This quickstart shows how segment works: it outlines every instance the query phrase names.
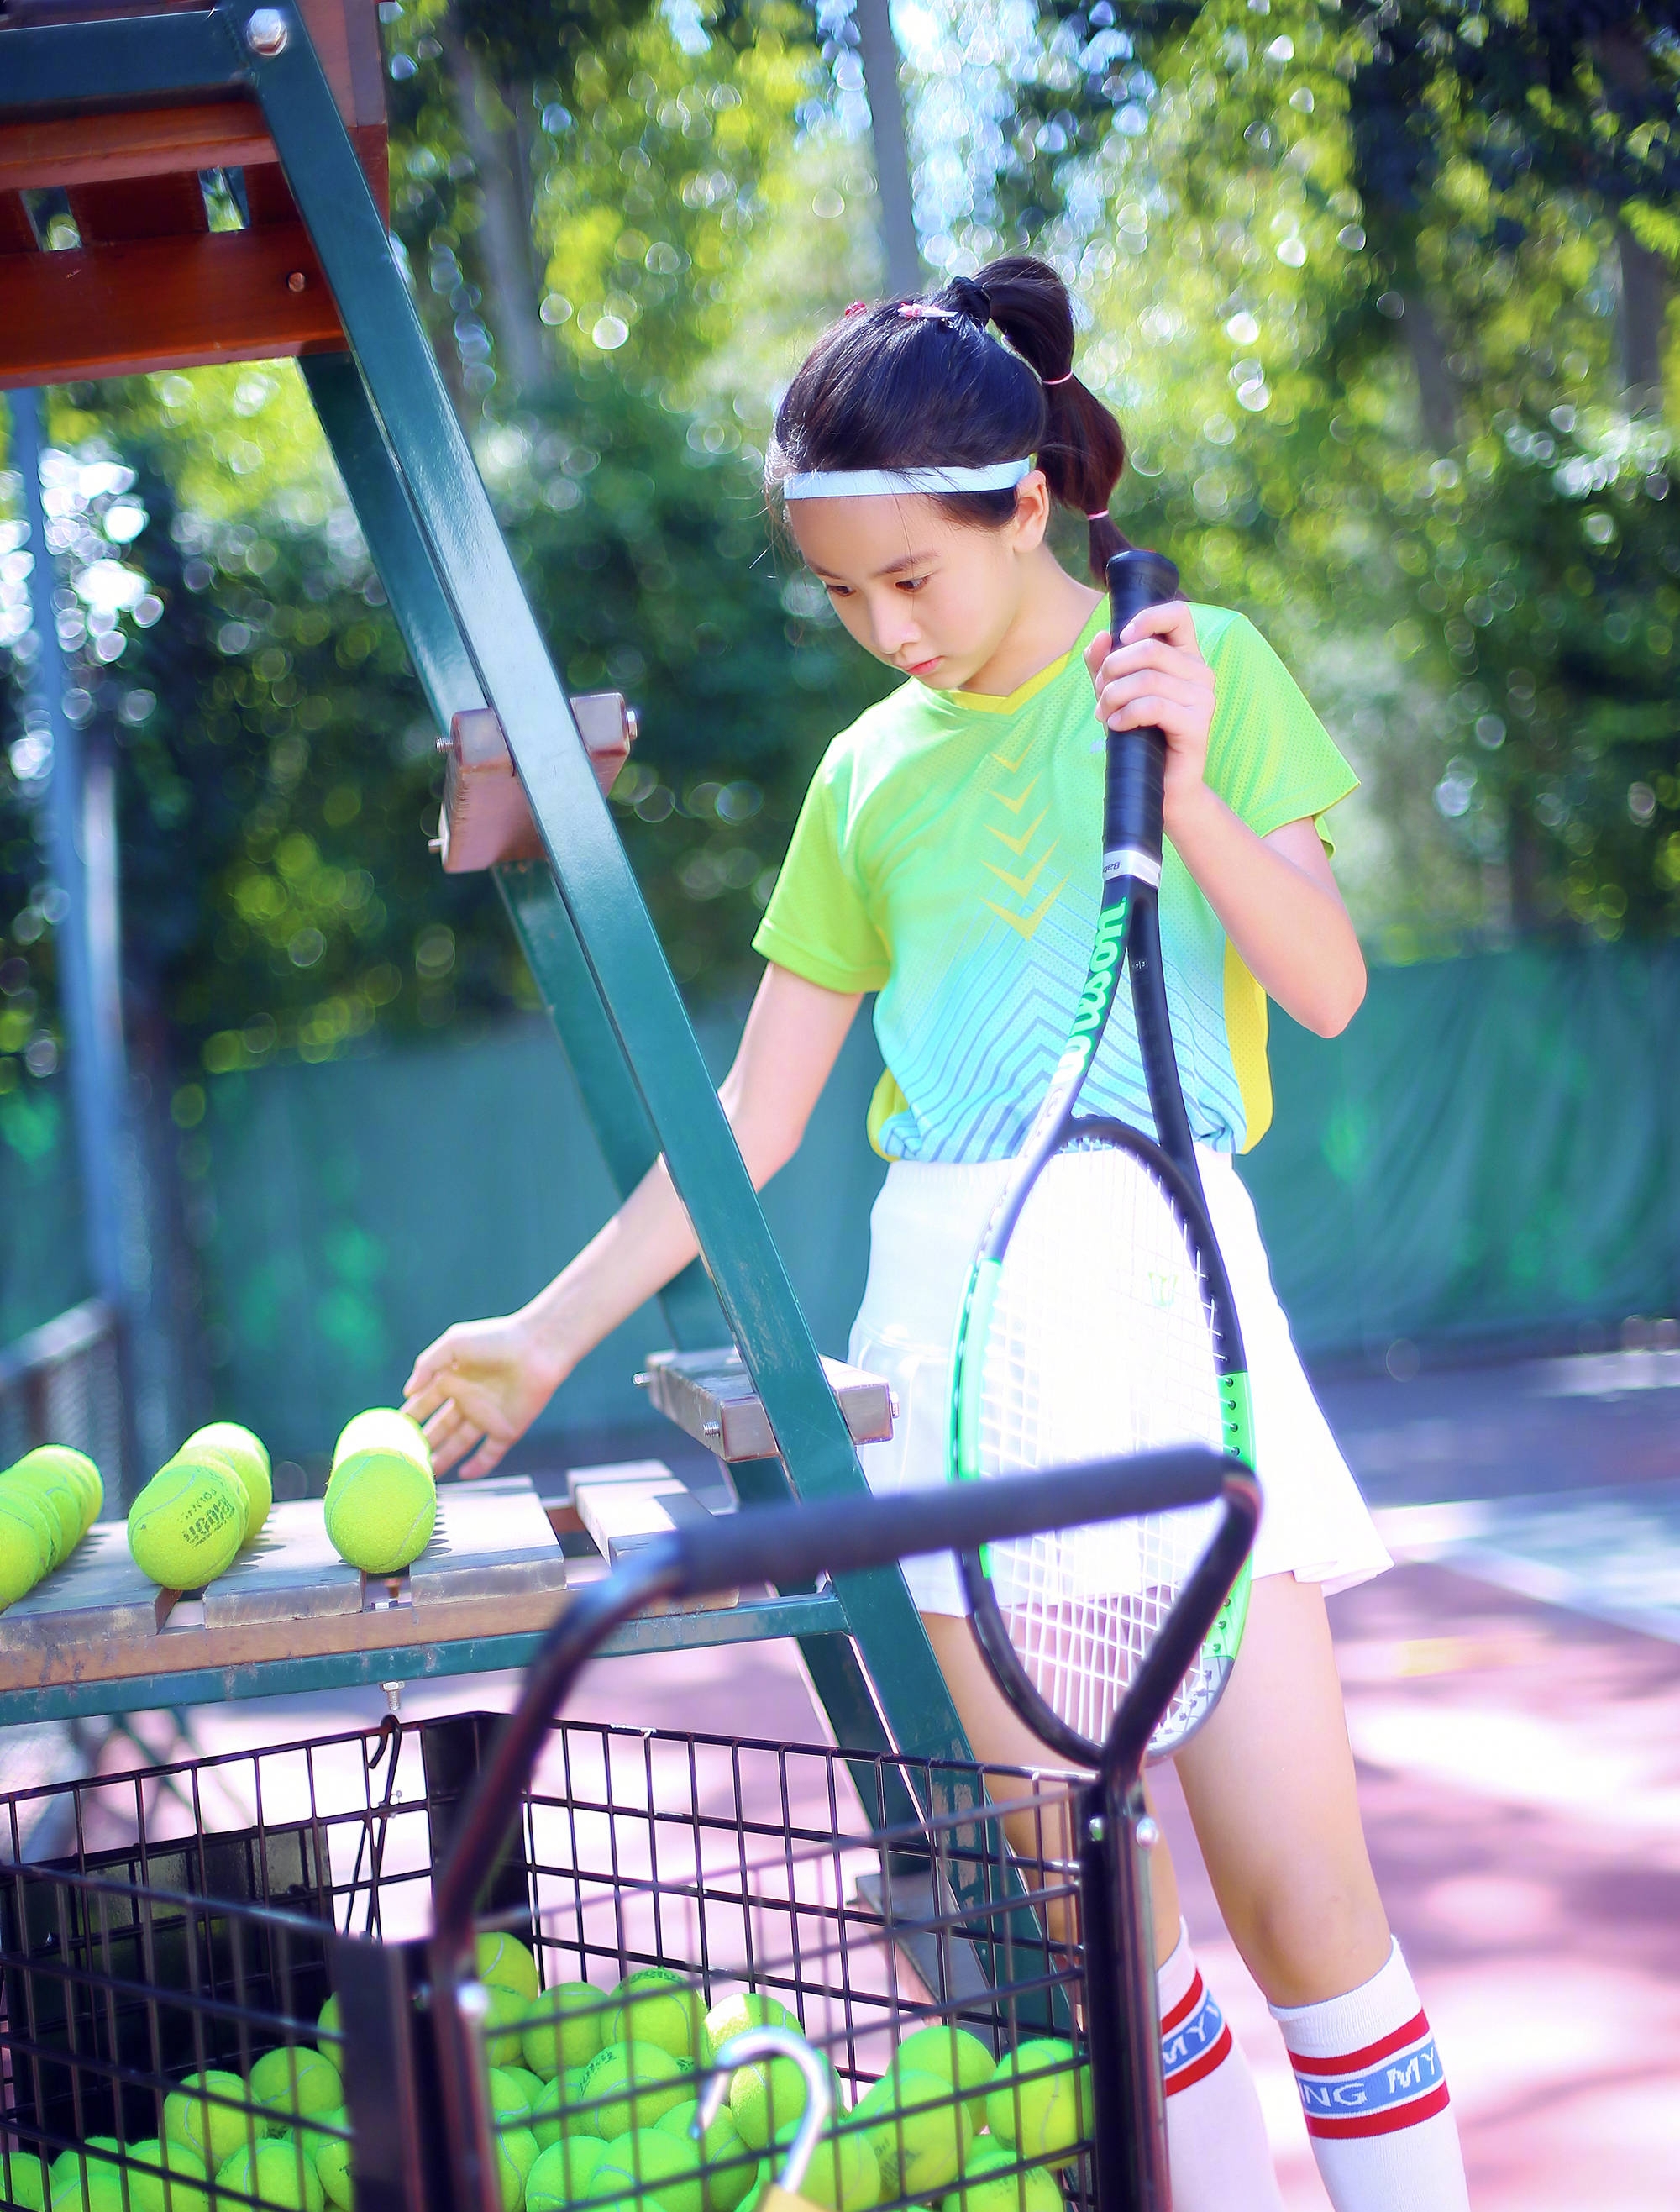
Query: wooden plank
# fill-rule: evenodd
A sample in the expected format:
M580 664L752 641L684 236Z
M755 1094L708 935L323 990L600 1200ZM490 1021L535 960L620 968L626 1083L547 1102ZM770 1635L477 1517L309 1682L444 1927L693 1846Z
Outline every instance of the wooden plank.
M561 1590L567 1586L567 1562L529 1477L519 1476L440 1485L438 1492L438 1517L431 1543L409 1570L409 1589L416 1614L431 1618L432 1610L496 1594Z
M125 1521L95 1522L67 1561L0 1614L0 1666L8 1656L57 1652L94 1640L150 1650L174 1595L161 1591L136 1567L128 1548Z
M70 208L84 247L152 237L198 235L208 232L210 226L197 173L183 172L118 184L93 184L76 186L69 191Z
M289 357L304 351L343 349L346 340L318 262L302 229L277 228L5 257L0 260L0 387L23 386L234 361ZM302 277L302 289L289 289L294 276Z
M257 102L248 100L76 117L47 117L14 121L0 126L0 191L117 182L143 177L208 169L276 165L279 158ZM386 148L383 126L361 125L350 134L380 207L385 204Z
M585 1470L573 1473L573 1499L583 1525L610 1567L614 1567L679 1528L707 1522L711 1517L707 1510L669 1470L638 1477L628 1471L651 1463L629 1462L622 1466L588 1471L607 1478L597 1481L586 1479ZM701 1611L732 1609L739 1601L739 1589L726 1589L699 1600L694 1609Z
M0 255L38 251L39 243L27 209L20 195L15 192L0 192Z
M274 1505L259 1536L241 1553L228 1572L205 1588L204 1623L208 1629L234 1628L270 1621L312 1619L359 1613L364 1602L361 1571L342 1560L327 1537L320 1500L286 1501Z

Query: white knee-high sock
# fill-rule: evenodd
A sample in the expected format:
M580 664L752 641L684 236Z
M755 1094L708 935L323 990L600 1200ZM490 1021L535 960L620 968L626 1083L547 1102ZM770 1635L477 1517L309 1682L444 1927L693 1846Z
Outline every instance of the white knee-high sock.
M1283 2212L1267 2138L1252 2074L1194 1960L1186 1927L1181 1920L1178 1944L1157 1973L1174 2212Z
M1289 2048L1319 2172L1336 2212L1467 2212L1468 2196L1457 2129L1434 2039L1397 1941L1386 1964L1371 1980L1343 1996L1304 2008L1271 2008Z

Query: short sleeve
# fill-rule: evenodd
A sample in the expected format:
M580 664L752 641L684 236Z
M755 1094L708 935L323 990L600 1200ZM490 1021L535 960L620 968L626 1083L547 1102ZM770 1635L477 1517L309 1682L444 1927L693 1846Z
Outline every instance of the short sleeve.
M1202 644L1216 679L1216 708L1209 742L1206 781L1258 836L1265 836L1291 821L1318 817L1358 787L1356 777L1277 654L1245 617L1234 616Z
M762 957L826 988L848 993L879 991L892 970L889 948L873 921L842 843L840 767L832 755L822 764L809 788L763 921L754 936L754 948Z

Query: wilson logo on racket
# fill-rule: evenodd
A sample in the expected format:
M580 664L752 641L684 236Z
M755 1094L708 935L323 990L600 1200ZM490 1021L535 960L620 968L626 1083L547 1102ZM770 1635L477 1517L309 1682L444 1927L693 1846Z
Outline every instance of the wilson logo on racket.
M1071 1026L1072 1039L1101 1029L1113 997L1114 973L1123 951L1125 934L1127 904L1125 901L1103 913L1100 920L1083 992Z

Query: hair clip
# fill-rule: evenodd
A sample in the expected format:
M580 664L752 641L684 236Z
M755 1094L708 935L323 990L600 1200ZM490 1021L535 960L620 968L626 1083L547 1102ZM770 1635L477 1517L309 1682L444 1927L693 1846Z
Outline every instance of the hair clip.
M1071 368L1064 374L1053 379L1040 379L1045 389L1052 388L1075 380L1075 372Z
M1104 509L1088 514L1086 517L1089 523L1109 519L1109 509L1106 507Z
M901 302L897 309L901 319L913 320L927 319L950 322L960 319L949 310L918 301Z
M860 313L867 313L867 302L861 300L852 302L845 310L843 319L850 319Z

